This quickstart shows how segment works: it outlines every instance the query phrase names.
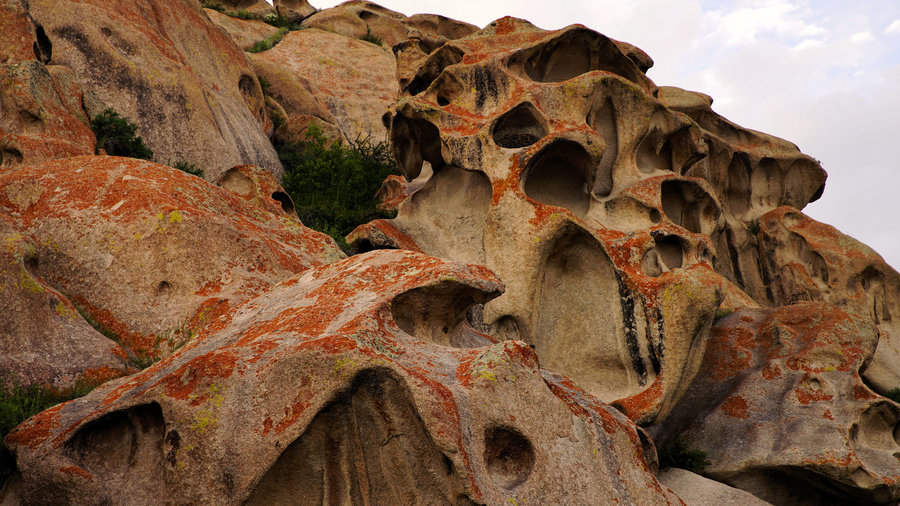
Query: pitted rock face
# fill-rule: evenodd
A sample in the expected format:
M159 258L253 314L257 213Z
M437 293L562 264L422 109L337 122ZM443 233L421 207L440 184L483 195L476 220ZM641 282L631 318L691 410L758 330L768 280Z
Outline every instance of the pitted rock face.
M662 420L696 372L713 315L724 297L727 308L756 304L714 271L715 239L723 229L722 203L713 186L703 179L683 175L708 153L699 126L686 115L668 109L655 98L658 89L642 72L649 64L632 50L627 56L619 43L578 25L550 33L513 18L503 18L475 34L443 45L431 54L403 90L406 95L385 118L402 172L411 181L426 167L435 173L400 205L396 220L372 222L351 234L350 239L377 247L412 247L427 253L487 265L505 281L508 292L484 307L484 324L498 338L521 339L534 346L544 365L568 375L606 402L614 402L634 418L646 423Z
M71 158L0 172L0 211L11 217L37 243L34 271L86 310L98 322L119 336L133 351L148 358L164 355L214 320L218 313L301 271L345 257L331 238L306 228L283 210L274 181L256 173L262 169L238 168L224 175L223 184L234 193L175 169L132 158L89 156ZM252 195L260 190L272 193Z
M535 353L522 341L495 343L466 324L466 308L497 295L503 287L488 269L454 263L407 251L379 251L357 256L300 274L228 314L217 331L187 345L177 354L127 379L105 384L87 396L42 413L14 430L6 440L16 453L18 471L5 491L8 497L26 503L120 502L150 494L161 502L229 504L321 503L424 504L483 504L560 502L642 504L680 504L679 499L652 476L656 452L641 428L560 376L540 370Z
M89 121L81 107L83 93L71 71L62 66L47 66L36 60L25 61L0 67L2 78L0 82L0 109L3 113L0 117L0 171L17 166L36 164L48 160L73 156L94 154L95 138L89 127Z
M789 207L780 207L759 217L759 251L768 252L760 266L763 279L767 280L768 294L777 305L794 303L800 301L825 301L848 311L867 317L879 327L880 335L877 350L862 376L883 395L900 385L900 275L892 268L872 249L832 227L818 222Z
M900 497L900 468L898 464L900 424L900 405L874 393L861 379L860 373L870 361L878 341L878 331L869 320L823 303L804 303L773 309L740 310L717 321L712 332L702 370L666 424L653 429L658 442L681 433L695 447L705 450L711 462L706 475L742 489L775 504L894 504Z
M37 275L38 246L8 217L0 212L0 298L3 302L3 317L0 324L0 390L19 385L39 385L63 391L79 385L95 384L134 372L127 364L125 353L119 345L93 329L80 315L71 301Z

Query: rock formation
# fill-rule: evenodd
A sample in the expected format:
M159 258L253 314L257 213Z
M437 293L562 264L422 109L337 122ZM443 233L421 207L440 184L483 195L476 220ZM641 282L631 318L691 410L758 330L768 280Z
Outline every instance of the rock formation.
M84 396L24 420L3 442L15 459L0 458L0 504L165 503L258 504L682 504L895 504L900 498L900 404L888 398L900 392L900 276L870 248L802 214L803 206L823 195L826 174L817 162L787 141L741 127L715 113L708 95L655 84L646 74L654 61L640 49L577 25L549 32L508 16L482 28L430 14L406 16L366 1L351 1L319 12L303 1L222 1L224 8L281 16L303 25L266 51L245 55L240 49L278 32L276 27L202 8L196 0L60 1L0 2L3 85L0 104L0 294L9 311L0 325L0 379L58 389L110 380ZM385 180L378 198L398 216L362 224L347 237L357 253L348 259L333 240L302 225L278 176L282 172L273 146L302 139L312 124L332 140L387 139L402 173ZM88 118L108 105L135 121L161 163L192 162L205 169L208 181L153 162L96 155ZM675 440L705 452L706 470L658 469L686 464L664 444Z
M228 308L303 270L344 257L331 238L303 227L282 208L293 210L289 200L277 201L283 190L239 168L226 173L222 185L236 190L236 194L174 169L132 158L87 156L71 158L0 172L0 211L15 219L24 232L34 238L36 248L32 260L34 272L74 301L138 355L149 358L167 355ZM260 196L254 185L273 192Z
M43 53L49 62L70 68L78 84L91 92L82 105L90 118L110 106L137 124L141 135L161 163L189 162L201 166L211 178L236 164L253 163L276 173L281 171L277 156L264 131L271 128L258 80L240 48L211 22L196 1L111 2L107 1L34 0L28 2L28 13L38 26L48 50Z
M45 412L14 430L7 440L16 452L20 472L6 489L7 500L29 503L119 502L136 497L153 497L161 502L233 504L309 503L454 504L561 501L646 504L679 504L677 497L657 482L648 464L654 462L653 447L641 430L615 410L597 403L567 380L540 369L534 352L520 341L495 342L466 325L465 307L499 294L503 286L488 270L405 252L373 252L314 269L287 280L264 295L227 314L226 319L165 361L129 378L107 384L83 398Z

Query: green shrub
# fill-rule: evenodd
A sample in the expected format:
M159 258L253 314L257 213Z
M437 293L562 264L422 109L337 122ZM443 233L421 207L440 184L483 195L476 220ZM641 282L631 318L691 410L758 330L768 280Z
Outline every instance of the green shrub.
M218 0L201 0L202 7L216 10L220 12L225 12L225 8L223 4Z
M203 169L198 168L195 164L186 162L176 162L172 167L187 173L198 177L203 178L205 174Z
M271 84L266 78L262 76L258 76L258 78L262 92L264 96L270 96Z
M286 119L281 113L274 109L270 109L269 115L273 123L274 128L277 129L285 123Z
M307 141L278 146L279 156L285 168L282 184L293 200L299 217L306 226L325 233L334 238L344 249L348 247L343 237L359 225L378 218L390 218L394 214L377 209L376 193L387 175L399 173L386 143L373 143L369 140L358 140L345 147L336 142L326 147L326 139L319 127L313 125L306 132Z
M360 38L361 40L372 43L379 46L383 46L383 39L373 34L367 29L367 33Z
M289 30L286 28L279 28L277 32L266 38L257 42L245 51L252 53L256 53L268 50L278 44Z
M61 402L84 396L96 387L98 383L80 380L73 388L63 391L42 387L38 385L22 386L16 381L8 381L4 378L0 378L0 441L4 440L9 432L25 420ZM12 454L4 446L0 444L0 490L15 468L15 461Z
M900 403L900 388L893 388L886 393L885 396L895 402Z
M659 465L660 468L674 467L688 470L697 474L702 474L710 462L707 458L707 454L702 450L690 448L687 441L683 437L679 436L661 445L658 449Z
M108 155L129 157L152 160L153 152L144 143L141 136L136 136L137 126L126 119L119 116L117 112L111 108L107 108L91 120L91 128L97 139L97 150L104 149Z

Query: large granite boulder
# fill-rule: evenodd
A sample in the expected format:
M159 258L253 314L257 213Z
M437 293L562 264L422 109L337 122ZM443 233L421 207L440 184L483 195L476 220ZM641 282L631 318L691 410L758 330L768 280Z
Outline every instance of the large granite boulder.
M785 305L801 301L826 301L847 311L866 316L879 327L880 337L875 355L863 374L867 381L882 394L900 387L900 314L900 275L892 268L872 249L832 227L818 222L791 207L780 207L759 217L757 238L762 260L759 267L768 289L767 293L774 305Z
M518 340L495 343L466 324L466 308L502 291L498 278L482 267L463 265L410 252L382 251L352 257L290 278L267 293L228 313L222 322L171 357L127 379L107 383L85 397L48 410L17 427L6 440L15 453L18 471L3 492L5 502L69 504L123 503L152 497L154 502L225 504L508 504L513 503L681 504L680 500L654 478L655 450L640 428L560 376L541 370L533 350Z
M304 126L315 118L336 127L347 140L370 138L377 143L388 138L380 118L398 97L399 91L395 75L395 58L389 50L367 42L316 29L288 32L282 41L274 48L251 56L256 72L270 83L270 93L286 111L288 128L293 122L302 121ZM303 128L295 127L293 137L284 140L302 140Z
M129 158L88 156L48 162L34 167L24 167L0 173L0 212L7 213L35 242L33 272L61 291L140 356L151 358L166 355L189 339L222 311L305 269L344 257L332 239L302 226L282 208L277 195L269 195L266 207L257 195L257 206L234 193L177 170L146 161Z
M138 125L138 132L154 153L154 159L162 163L186 162L198 165L211 178L234 165L251 163L280 174L281 166L265 132L271 128L259 83L242 50L212 22L197 2L184 0L168 1L123 2L104 0L33 0L28 2L30 15L45 33L52 55L50 63L69 67L80 87L91 92L83 107L91 118L109 106Z
M900 498L897 429L900 418L900 405L873 392L859 375L871 359L878 342L878 330L868 318L850 313L821 302L796 304L773 309L742 309L716 321L701 367L702 371L665 424L651 429L657 441L664 441L680 434L693 446L706 452L711 463L705 474L775 504L895 504Z

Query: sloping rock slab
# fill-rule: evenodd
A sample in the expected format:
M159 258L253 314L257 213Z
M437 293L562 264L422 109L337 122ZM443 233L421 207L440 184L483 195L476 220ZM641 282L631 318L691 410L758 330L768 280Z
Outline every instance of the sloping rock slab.
M229 305L250 298L295 273L344 257L332 239L302 226L279 207L260 208L233 193L182 172L150 162L129 158L89 156L71 158L0 173L0 211L7 213L36 241L35 272L84 308L95 319L140 355L156 357L183 343Z
M234 504L306 503L441 504L559 503L680 504L680 499L657 482L650 467L655 463L653 446L633 423L562 378L540 371L535 354L522 342L493 343L465 323L465 307L496 295L503 287L486 268L459 264L410 252L378 250L299 274L230 314L219 332L191 343L175 355L128 379L106 384L89 395L44 412L20 425L6 440L16 453L19 473L5 491L8 498L29 503L117 503L136 497L153 497L157 502Z
M18 229L8 217L0 213L0 298L3 302L3 316L0 321L0 389L18 385L38 384L61 391L75 387L77 383L97 383L133 372L128 366L125 353L120 346L93 329L78 313L71 301L35 275L38 246Z
M91 117L110 106L139 126L139 133L161 163L187 162L197 164L211 178L234 165L251 163L280 174L281 166L265 132L272 125L266 113L261 88L241 49L211 21L197 2L153 0L145 1L75 0L34 0L29 2L31 15L43 28L52 47L52 62L72 69L83 88L91 90L96 98L85 104Z

